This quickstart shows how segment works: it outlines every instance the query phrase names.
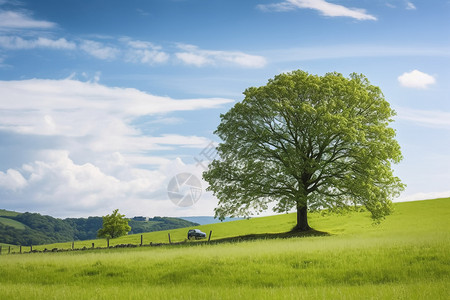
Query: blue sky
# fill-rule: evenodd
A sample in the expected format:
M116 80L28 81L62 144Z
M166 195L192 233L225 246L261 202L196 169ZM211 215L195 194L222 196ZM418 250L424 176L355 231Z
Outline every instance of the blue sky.
M263 85L276 74L298 69L320 75L335 71L347 75L353 72L365 74L372 83L380 87L398 114L394 125L405 159L395 167L395 173L409 186L397 201L414 200L450 196L450 86L450 1L386 0L266 0L238 1L232 0L72 1L43 0L33 1L0 0L0 207L13 210L38 212L59 217L103 215L118 207L125 215L167 216L212 215L217 199L204 191L195 206L177 207L167 197L167 184L177 173L190 172L199 178L211 155L210 146L220 141L213 134L222 114L243 98L242 93L247 87Z

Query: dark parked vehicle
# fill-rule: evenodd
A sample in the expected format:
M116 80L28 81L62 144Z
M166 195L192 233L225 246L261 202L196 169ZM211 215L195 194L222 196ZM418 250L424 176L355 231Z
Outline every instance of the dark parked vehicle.
M197 239L206 238L206 233L203 232L198 229L193 229L188 231L188 239Z

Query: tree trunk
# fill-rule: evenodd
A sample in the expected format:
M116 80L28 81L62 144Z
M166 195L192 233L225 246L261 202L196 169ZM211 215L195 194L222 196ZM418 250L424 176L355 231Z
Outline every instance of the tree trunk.
M297 205L297 224L294 230L299 231L306 231L311 229L311 227L309 227L307 219L307 207L308 206L304 205L303 206Z

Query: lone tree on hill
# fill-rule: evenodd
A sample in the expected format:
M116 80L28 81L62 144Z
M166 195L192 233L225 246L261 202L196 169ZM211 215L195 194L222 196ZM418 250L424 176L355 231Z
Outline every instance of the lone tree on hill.
M127 234L132 228L128 225L128 219L125 218L125 215L118 213L118 209L115 209L111 215L107 215L103 217L103 226L98 232L97 236L101 238L113 239Z
M297 224L294 230L306 231L310 229L307 218L308 209L334 209L364 205L376 221L391 213L392 199L405 189L399 178L393 175L391 164L399 162L402 158L399 145L395 139L395 131L388 126L395 114L379 88L370 84L365 75L351 74L348 79L337 73L329 73L324 76L311 75L301 70L275 76L266 86L248 88L244 93L245 99L221 116L221 122L215 132L223 141L217 148L220 159L214 160L203 174L204 179L210 184L209 188L220 200L214 214L222 220L227 216L246 216L251 212L267 210L269 203L275 203L274 212L284 212L297 208Z

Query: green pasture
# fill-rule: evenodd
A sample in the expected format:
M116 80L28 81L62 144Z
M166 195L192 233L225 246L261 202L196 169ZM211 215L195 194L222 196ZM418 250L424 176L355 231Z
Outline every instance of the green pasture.
M436 223L445 226L440 223L450 224L446 221L450 218L450 198L402 203L394 203L394 213L379 224L374 225L367 212L349 212L342 214L309 213L309 223L314 229L336 235L364 234L366 236L382 234L385 238L389 235L396 237L406 230L415 234L424 233L431 233ZM261 217L228 222L155 232L143 233L143 241L145 245L161 243L168 243L168 233L172 243L184 242L187 238L187 231L191 228L197 228L205 232L208 237L211 230L211 241L220 239L253 234L281 233L289 231L296 225L296 213L265 217ZM110 240L110 246L121 244L141 244L141 234L134 234ZM104 239L83 241L75 241L74 248L91 248L93 242L95 247L106 247L107 243ZM33 246L33 249L40 250L57 248L62 249L69 249L73 246L71 242L46 245ZM443 206L447 206L447 211L442 211ZM29 247L23 247L24 251L29 251ZM432 218L427 221L420 221L425 218ZM442 218L434 218L434 216L442 216Z
M14 217L20 214L19 212L9 211L4 209L0 209L0 216L3 216Z
M0 256L0 294L6 299L135 299L139 298L162 299L398 299L448 299L450 292L448 283L450 279L450 198L395 204L395 212L379 225L373 225L367 213L352 212L344 215L329 215L311 214L310 223L316 230L330 232L328 236L301 237L270 239L244 240L240 242L210 243L189 242L177 245L115 249L5 255ZM201 226L197 227L206 232L213 231L213 238L217 239L238 235L273 233L287 231L295 224L295 214L289 214ZM144 233L144 243L167 242L167 232ZM173 241L184 241L187 229L170 231ZM117 238L117 243L140 243L140 235ZM46 245L47 249L63 245Z
M24 224L15 220L3 217L0 217L0 223L1 223L7 226L10 226L17 229L24 229L26 228Z

